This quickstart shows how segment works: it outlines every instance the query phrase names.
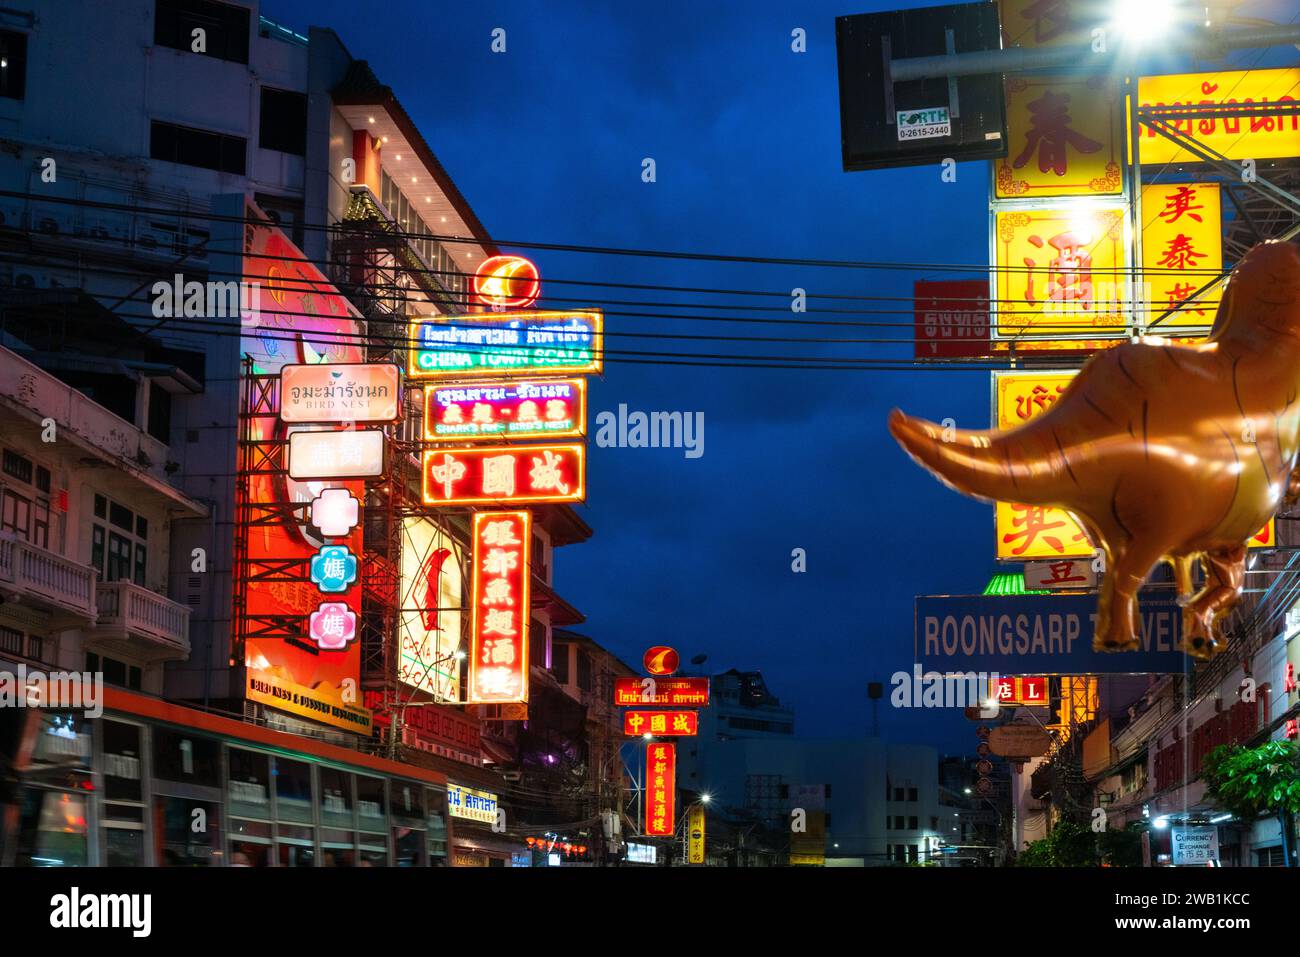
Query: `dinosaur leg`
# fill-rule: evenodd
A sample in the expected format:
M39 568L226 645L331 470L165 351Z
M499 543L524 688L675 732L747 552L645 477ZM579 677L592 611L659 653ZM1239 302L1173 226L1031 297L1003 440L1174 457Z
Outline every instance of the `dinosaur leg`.
M1206 553L1205 560L1207 571L1206 584L1184 611L1184 651L1195 658L1206 660L1218 652L1220 642L1215 633L1217 621L1239 602L1244 583L1245 567L1247 549L1244 543Z
M1130 540L1120 547L1106 549L1108 566L1100 589L1097 628L1094 638L1094 650L1108 652L1136 650L1139 646L1138 634L1140 629L1136 597L1138 591L1152 568L1164 552L1163 548L1143 547L1138 543Z
M1197 555L1170 556L1170 563L1173 571L1179 604L1185 606L1189 603L1195 591L1193 580L1194 563L1199 559Z

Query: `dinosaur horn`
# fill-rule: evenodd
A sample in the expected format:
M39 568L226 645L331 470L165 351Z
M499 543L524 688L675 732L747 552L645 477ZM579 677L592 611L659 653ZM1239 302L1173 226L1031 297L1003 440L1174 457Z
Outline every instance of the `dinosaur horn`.
M1007 439L994 433L947 428L925 420L908 416L895 408L888 419L889 431L907 453L946 484L964 494L995 501L1024 501L1033 503L1033 496L1028 496L1022 482L1019 488L1016 482L1029 476L1016 473L1024 471L1009 453Z

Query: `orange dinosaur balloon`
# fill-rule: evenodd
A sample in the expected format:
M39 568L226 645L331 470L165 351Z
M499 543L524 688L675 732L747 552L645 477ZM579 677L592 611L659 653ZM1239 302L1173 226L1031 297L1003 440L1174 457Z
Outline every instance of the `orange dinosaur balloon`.
M1300 253L1290 243L1270 242L1254 247L1231 273L1209 338L1189 347L1152 337L1122 344L1093 356L1052 406L1023 426L1003 432L951 430L892 411L889 431L914 459L956 490L983 499L1064 508L1078 520L1105 558L1094 642L1097 651L1127 651L1139 648L1136 592L1159 560L1171 562L1183 607L1183 650L1203 660L1220 651L1219 620L1241 599L1247 542L1287 498L1300 494L1300 481L1292 479L1300 436ZM1205 569L1205 584L1193 595L1193 564L1199 560Z

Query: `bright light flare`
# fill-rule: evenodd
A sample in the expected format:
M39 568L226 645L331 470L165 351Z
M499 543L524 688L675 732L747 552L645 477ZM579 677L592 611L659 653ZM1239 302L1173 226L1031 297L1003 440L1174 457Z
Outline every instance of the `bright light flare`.
M1179 17L1180 0L1116 0L1112 25L1122 39L1139 43L1145 43L1159 38L1169 32Z

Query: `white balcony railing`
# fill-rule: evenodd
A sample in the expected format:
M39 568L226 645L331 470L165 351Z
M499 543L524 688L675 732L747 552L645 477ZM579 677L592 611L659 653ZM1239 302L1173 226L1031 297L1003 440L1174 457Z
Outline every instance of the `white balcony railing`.
M186 659L191 651L188 633L189 609L158 594L128 581L117 581L97 584L98 617L97 632L104 636L142 640L146 645L134 644L132 649L155 659L171 658Z
M67 559L45 549L18 539L0 537L0 587L5 587L21 599L55 612L61 621L65 619L69 625L89 623L95 621L97 613L94 569Z

